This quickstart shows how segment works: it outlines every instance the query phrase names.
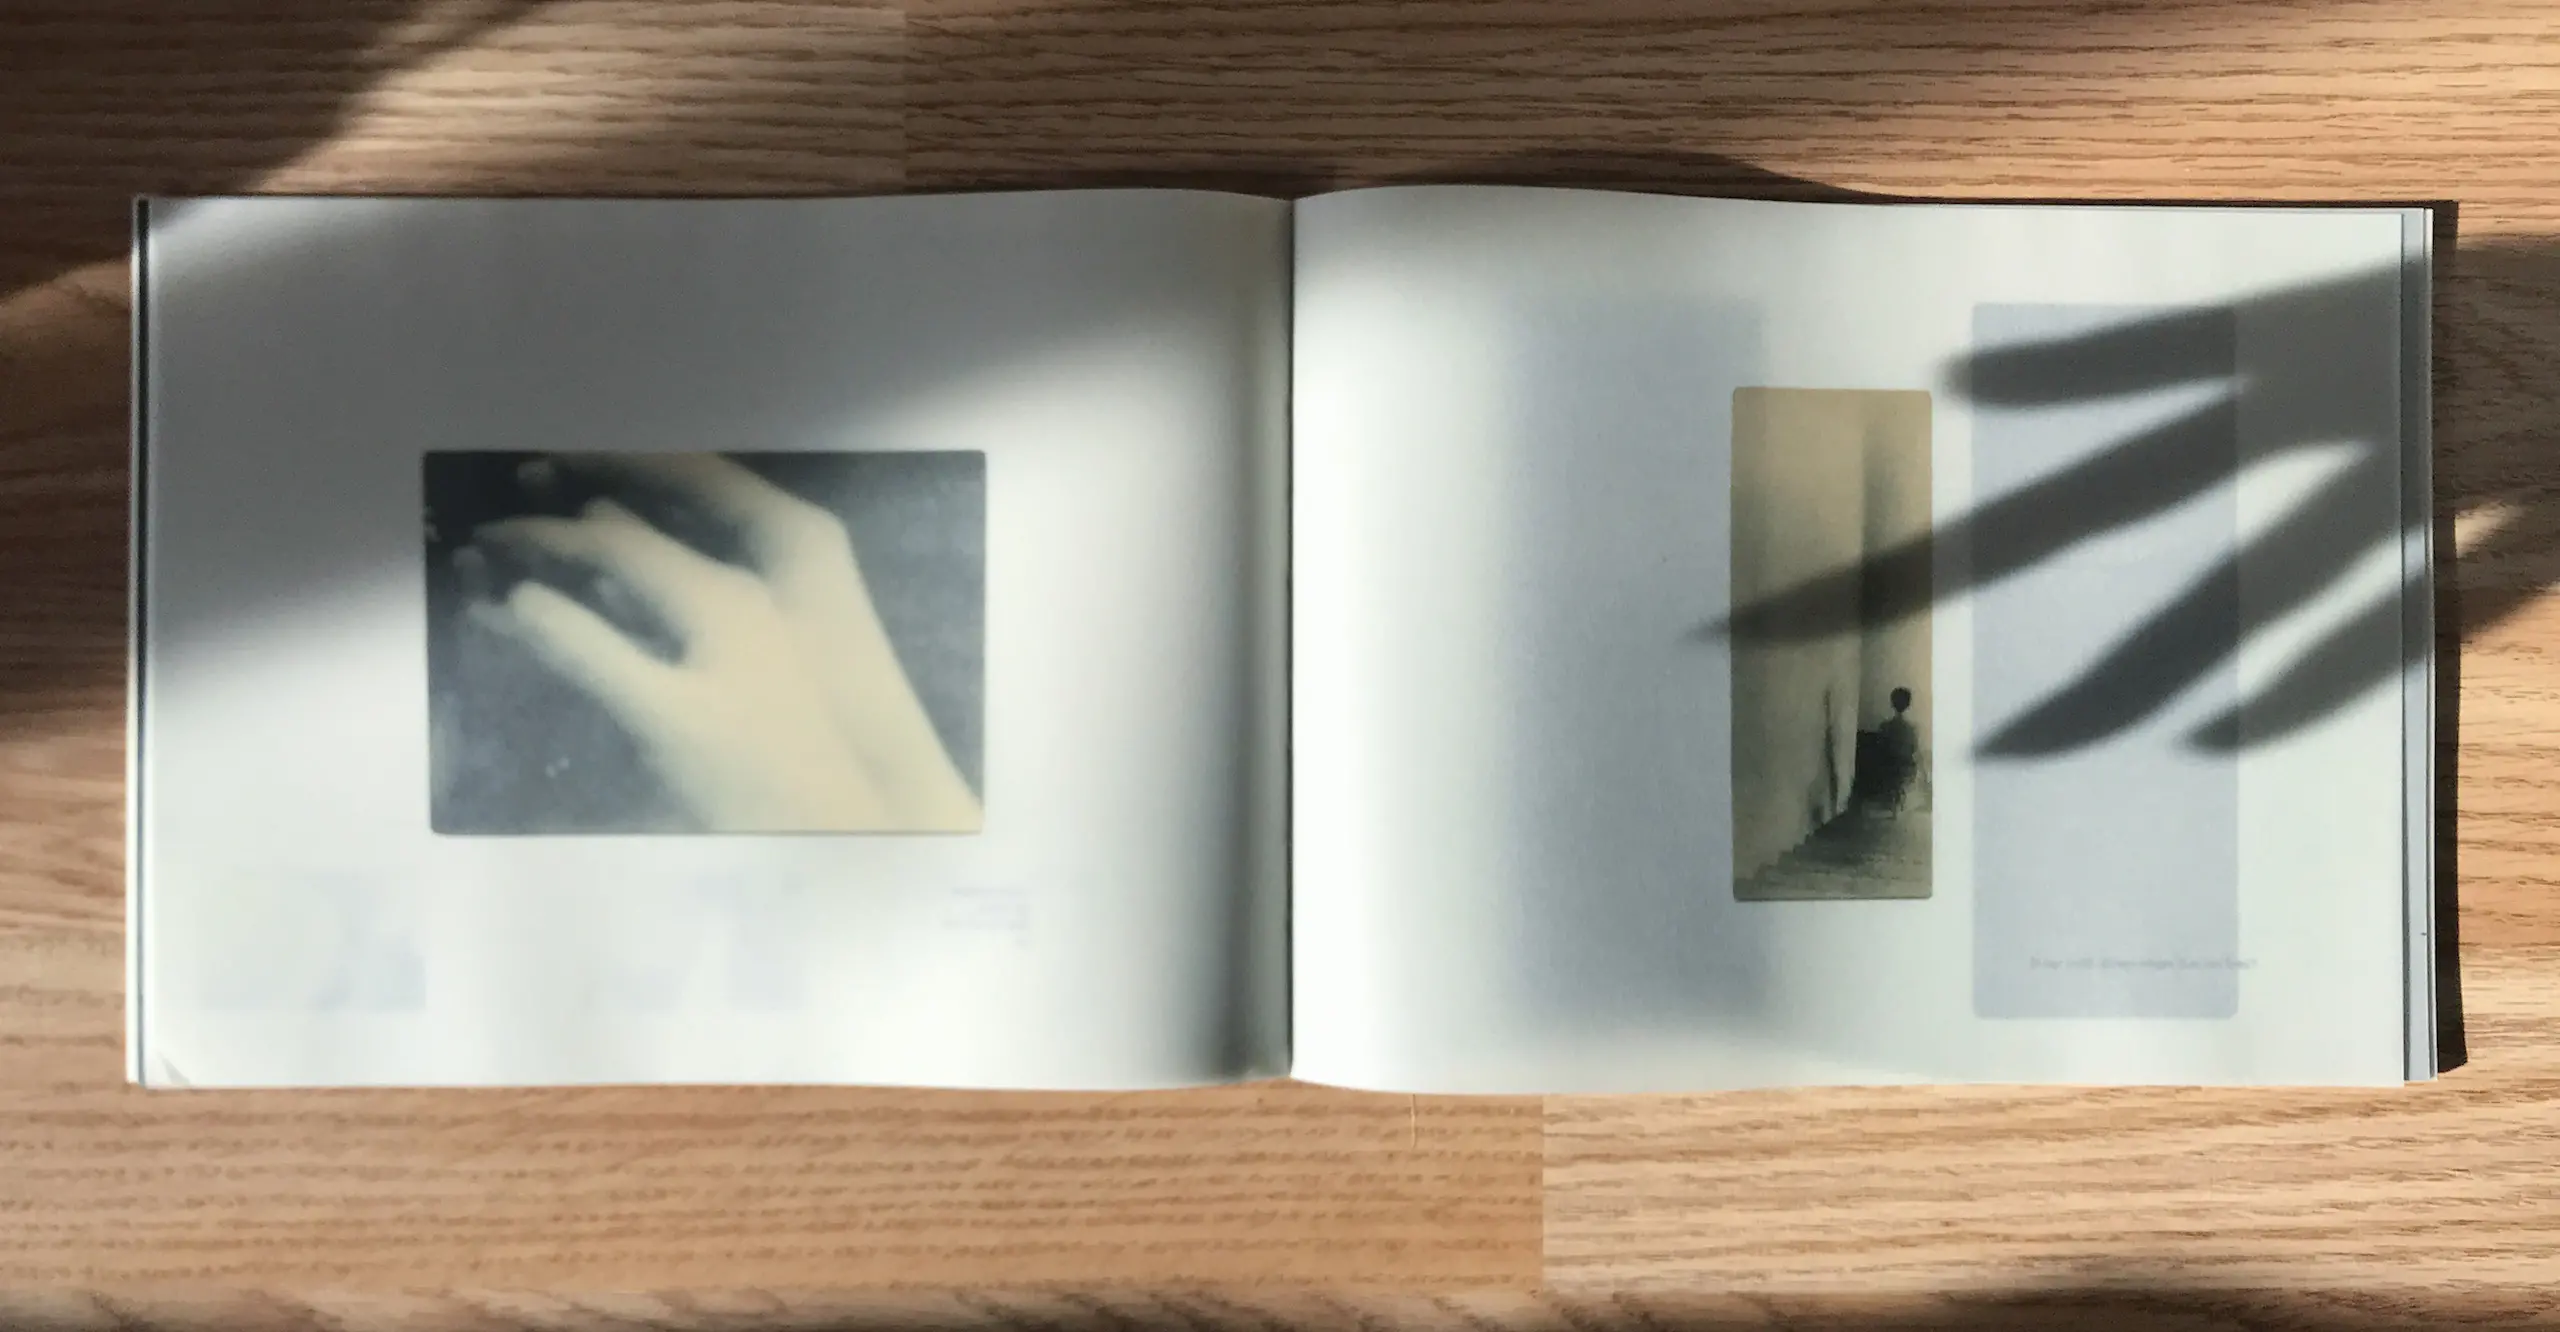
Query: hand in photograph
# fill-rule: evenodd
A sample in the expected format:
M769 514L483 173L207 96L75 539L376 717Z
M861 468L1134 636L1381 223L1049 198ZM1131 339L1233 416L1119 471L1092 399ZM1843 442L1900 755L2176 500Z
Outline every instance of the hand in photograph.
M945 749L882 624L846 531L835 517L718 454L559 455L543 463L608 491L572 516L518 516L481 525L456 558L467 580L483 583L492 553L527 573L500 594L476 598L468 613L593 698L626 729L668 790L707 828L726 830L970 831L981 825L980 801ZM717 531L740 561L718 559L669 532ZM618 603L664 630L657 645L630 629L632 616L608 614Z

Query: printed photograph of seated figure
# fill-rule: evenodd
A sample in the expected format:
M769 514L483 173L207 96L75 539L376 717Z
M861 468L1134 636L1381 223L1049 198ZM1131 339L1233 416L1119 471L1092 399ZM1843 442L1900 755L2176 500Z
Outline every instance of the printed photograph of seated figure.
M424 464L432 828L440 834L746 833L967 833L982 827L985 462L982 453L531 453L430 452Z
M1734 394L1731 511L1733 835L1735 896L1744 901L1924 898L1931 894L1931 651L1928 537L1931 507L1930 396L1919 391L1745 388ZM1747 609L1782 594L1788 622L1753 624Z

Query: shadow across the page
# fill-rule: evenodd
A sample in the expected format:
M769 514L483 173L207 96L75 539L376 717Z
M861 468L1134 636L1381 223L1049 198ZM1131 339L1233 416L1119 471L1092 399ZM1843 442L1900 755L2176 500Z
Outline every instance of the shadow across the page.
M2233 480L2240 471L2298 452L2325 451L2340 457L2317 491L2184 598L2150 612L2140 628L2066 687L2022 715L1998 720L1980 747L1986 755L2023 757L2072 751L2142 722L2233 651L2309 603L2403 528L2361 521L2386 508L2398 489L2399 441L2364 438L2356 426L2359 386L2340 378L2340 366L2307 365L2282 382L2240 385L2172 421L2125 439L2091 462L1981 504L1920 538L1838 566L1696 627L1701 639L1796 643L1857 630L1860 616L1925 615L1935 602L2029 570L2080 544L2136 525ZM2229 308L2176 310L2074 338L1981 349L1947 367L1941 388L1980 407L2060 408L2201 384L2224 376L2208 326L2235 313ZM2300 654L2273 685L2194 729L2191 742L2224 751L2282 740L2396 678L2417 645L2406 618L2423 603L2399 594L2367 604ZM1926 197L1849 190L1776 173L1713 154L1563 153L1529 155L1415 174L1384 183L1507 183L1839 203L2090 203L2088 199ZM2488 479L2484 469L2446 467L2447 443L2438 441L2437 513L2532 505L2474 550L2473 561L2524 555L2560 520L2560 485L2511 474L2487 496L2465 483ZM2270 327L2323 327L2396 295L2404 274L2384 269L2254 297L2240 313ZM2437 626L2475 632L2509 616L2544 585L2505 588L2457 616L2450 572L2455 554L2447 532L2438 543ZM2560 288L2560 247L2498 245L2479 255L2508 281ZM2456 204L2411 200L2437 209L2436 292L2455 279ZM2250 567L2250 595L2236 638L2221 621L2243 561ZM2444 406L2460 332L2439 327L2436 402ZM2140 206L2233 205L2236 199L2143 200ZM1941 551L1961 550L1960 575L1950 580ZM1885 604L1843 592L1887 587ZM2560 344L2560 319L2533 331ZM2246 393L2249 432L2234 429Z

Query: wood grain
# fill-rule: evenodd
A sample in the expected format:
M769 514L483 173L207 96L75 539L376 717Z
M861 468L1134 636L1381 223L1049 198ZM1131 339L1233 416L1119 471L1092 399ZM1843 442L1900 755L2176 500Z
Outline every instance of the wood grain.
M1317 1280L1354 1276L1403 1286L1517 1282L1534 1245L1534 1108L1404 1101L1278 1086L1173 1096L1053 1097L762 1089L148 1096L83 1087L0 1096L11 1179L0 1272L16 1283L224 1282L338 1288L434 1283L598 1290L680 1287L968 1283L999 1275L1022 1282Z
M2560 870L2560 605L2560 163L2560 10L2541 0L1558 0L887 0L875 5L734 0L680 6L583 0L18 0L0 11L0 936L0 1282L77 1286L213 1278L225 1295L28 1295L0 1307L18 1327L1187 1327L1411 1324L1424 1327L2388 1326L2544 1316L2560 1230ZM1408 1102L1280 1086L1184 1096L1063 1100L757 1090L145 1098L118 1087L125 199L136 191L783 192L1169 180L1280 189L1441 177L1787 194L2456 201L2461 233L2439 299L2439 507L2464 552L2446 589L2461 724L2449 768L2471 1066L2410 1093L1918 1091L1550 1102L1544 1110L1543 1273L1569 1296L1032 1295L884 1300L806 1292L866 1283L1255 1282L1524 1285L1541 1274L1540 1108L1527 1101ZM729 1287L718 1296L287 1295L295 1288ZM1784 1293L1858 1289L1850 1304Z
M1982 1290L2050 1288L2453 1292L2466 1288L2545 1288L2560 1241L2560 1194L2549 1165L2560 1148L2560 948L2510 950L2467 974L2482 1068L2408 1091L2273 1092L2171 1089L1902 1089L1694 1098L1553 1099L1548 1116L1548 1273L1561 1289Z
M2187 1332L2299 1329L2344 1332L2437 1328L2457 1319L2465 1327L2545 1326L2552 1321L2548 1298L2512 1295L2280 1294L2119 1287L2022 1288L1891 1299L1677 1294L1546 1296L1520 1292L1323 1294L1289 1290L1046 1291L1001 1288L944 1295L762 1291L699 1295L568 1296L497 1292L346 1295L257 1292L121 1295L83 1293L0 1296L0 1317L20 1332L124 1332L161 1328L208 1332L334 1332L351 1327L411 1332L515 1332L519 1329L588 1329L609 1332L959 1332L1030 1328L1048 1332L1266 1332L1282 1328L1347 1328L1427 1332L2038 1332L2058 1327L2154 1328Z

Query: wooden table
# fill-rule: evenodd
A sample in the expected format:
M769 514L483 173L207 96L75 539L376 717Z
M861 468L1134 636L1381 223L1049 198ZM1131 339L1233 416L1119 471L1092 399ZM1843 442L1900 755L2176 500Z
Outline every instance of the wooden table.
M0 1285L10 1326L539 1325L1176 1327L1396 1321L1439 1327L1691 1328L1834 1316L1850 1327L2029 1326L2092 1313L2158 1326L2339 1325L2538 1309L2532 1288L2560 1276L2560 672L2560 600L2560 315L2560 8L2545 0L2110 0L1803 0L1365 3L1360 0L722 0L686 6L587 1L12 0L0 10L0 988ZM826 192L1179 180L1287 191L1422 177L1560 181L1784 194L1843 187L1916 195L2458 201L2460 242L2439 289L2438 486L2464 554L2449 581L2461 704L2453 825L2471 1064L2434 1086L2387 1093L1917 1090L1652 1099L1412 1100L1276 1086L1185 1095L1064 1098L770 1090L140 1096L120 1080L127 196L139 191ZM186 1294L209 1281L234 1289L716 1289L690 1298ZM1105 1282L1108 1296L871 1297L864 1286Z

